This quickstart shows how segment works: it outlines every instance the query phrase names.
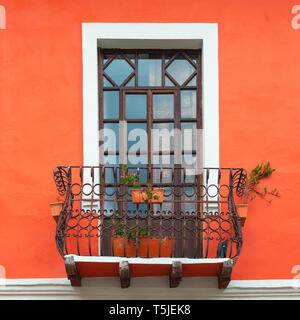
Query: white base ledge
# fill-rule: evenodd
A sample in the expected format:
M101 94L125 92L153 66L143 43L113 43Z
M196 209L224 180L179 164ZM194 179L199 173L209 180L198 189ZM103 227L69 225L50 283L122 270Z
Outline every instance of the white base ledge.
M156 264L171 265L174 261L179 261L183 264L211 264L222 263L231 260L230 258L218 258L214 259L206 258L193 259L189 258L150 258L128 257L104 256L81 256L70 254L72 255L65 255L65 257L73 257L74 262L84 262L107 263L117 263L127 261L131 264Z
M107 277L105 278L82 278L82 287L72 287L69 280L65 278L43 279L5 279L5 284L0 286L0 300L33 300L37 299L41 300L55 300L60 299L71 300L92 300L166 300L238 300L242 299L247 300L251 299L256 300L300 300L300 289L294 287L295 281L291 279L265 280L232 280L226 290L221 290L217 288L217 279L213 277L197 278L199 277L184 278L178 288L168 288L168 277L160 277L136 278L132 279L131 287L125 290L120 288L119 279Z

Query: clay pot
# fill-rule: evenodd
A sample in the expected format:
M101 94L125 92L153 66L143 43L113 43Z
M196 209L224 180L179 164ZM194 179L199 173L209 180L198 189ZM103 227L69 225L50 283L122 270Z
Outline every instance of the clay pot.
M241 224L243 227L244 225L247 217L248 205L249 204L236 204L236 206L237 212L240 218Z
M128 241L126 238L124 242L124 237L120 236L112 237L112 255L124 257L124 243L126 248L125 255L127 257L142 257L147 258L159 257L159 248L160 240L156 238L149 238L145 237L140 239L136 248L136 243L132 241ZM174 252L174 240L166 237L161 240L161 248L160 257L171 257L172 249ZM149 240L149 257L147 254L148 242ZM135 251L137 247L137 252Z
M63 206L63 202L57 202L55 203L50 203L51 212L53 217L56 222L57 222L61 211Z
M149 200L146 194L146 193L141 190L133 189L132 192L132 203L163 203L164 189L154 189L153 192L153 197L150 199Z

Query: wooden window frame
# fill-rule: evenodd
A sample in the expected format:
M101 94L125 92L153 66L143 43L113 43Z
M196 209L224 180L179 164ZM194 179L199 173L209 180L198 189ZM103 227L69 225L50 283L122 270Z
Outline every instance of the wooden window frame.
M196 129L202 129L202 75L201 49L136 49L104 49L98 48L98 73L99 95L99 131L103 130L105 123L117 123L122 120L126 121L129 123L147 122L148 148L148 164L152 164L151 143L151 131L154 123L174 122L174 129L181 129L181 122L190 123L196 123ZM162 86L138 86L138 53L160 53L162 58L162 65L161 69L162 75ZM125 114L125 95L128 93L147 93L147 119L126 119ZM159 94L162 93L169 93L174 94L174 119L153 119L153 94ZM132 73L126 78L119 87L105 72L105 68L118 56L122 56L133 69ZM166 70L169 65L180 55L190 62L189 63L195 67L195 71L186 79L182 85L179 85ZM103 112L103 91L119 91L119 119L104 119ZM196 118L181 118L180 113L180 93L184 90L195 90L197 98L196 107ZM103 87L103 76L114 86L110 87ZM112 57L103 65L103 54L112 54ZM132 63L126 56L126 54L135 54L135 63ZM168 77L174 84L174 86L165 86L165 77ZM126 84L135 76L135 86L127 87ZM195 76L196 78L196 86L186 86ZM165 55L174 53L167 63L165 63ZM189 53L196 54L196 63L189 57ZM100 153L99 157L100 163L104 155ZM191 154L196 154L197 150L192 150ZM181 162L176 158L175 163ZM184 154L182 150L180 157ZM102 151L100 147L100 152Z

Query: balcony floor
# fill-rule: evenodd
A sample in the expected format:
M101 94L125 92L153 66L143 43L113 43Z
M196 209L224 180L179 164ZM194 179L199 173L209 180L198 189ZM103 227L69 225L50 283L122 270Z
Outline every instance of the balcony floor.
M177 285L169 286L173 287L178 286L182 277L207 277L218 276L219 280L219 288L228 286L232 267L232 259L228 258L215 258L211 259L205 258L200 259L180 258L145 258L131 257L91 256L80 256L71 254L64 257L67 273L72 285L76 286L80 286L80 279L83 277L120 277L122 283L121 268L122 263L128 266L128 281L133 277L166 276L171 276L172 272L177 274ZM175 265L179 266L178 271L174 270ZM227 285L224 285L224 278Z

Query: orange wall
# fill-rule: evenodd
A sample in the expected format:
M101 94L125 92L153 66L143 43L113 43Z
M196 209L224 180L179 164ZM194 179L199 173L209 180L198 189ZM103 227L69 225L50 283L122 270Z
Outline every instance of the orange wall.
M297 205L300 176L298 161L300 157L298 126L300 118L299 98L300 86L300 30L293 30L291 26L291 9L295 2L286 0L261 1L257 0L192 0L187 3L180 0L122 1L76 0L1 0L0 5L5 5L7 17L7 30L0 30L0 129L1 178L0 191L1 210L0 237L0 264L5 266L7 278L65 277L65 268L54 243L55 223L50 215L49 204L57 197L52 177L52 168L58 165L82 164L82 91L81 22L213 22L219 24L220 100L220 166L252 168L259 162L270 160L277 170L269 182L281 190L281 199L275 199L271 206L260 200L252 202L244 229L244 246L238 262L233 271L233 279L275 279L292 278L291 269L293 265L300 264L300 235L298 228L300 221Z

